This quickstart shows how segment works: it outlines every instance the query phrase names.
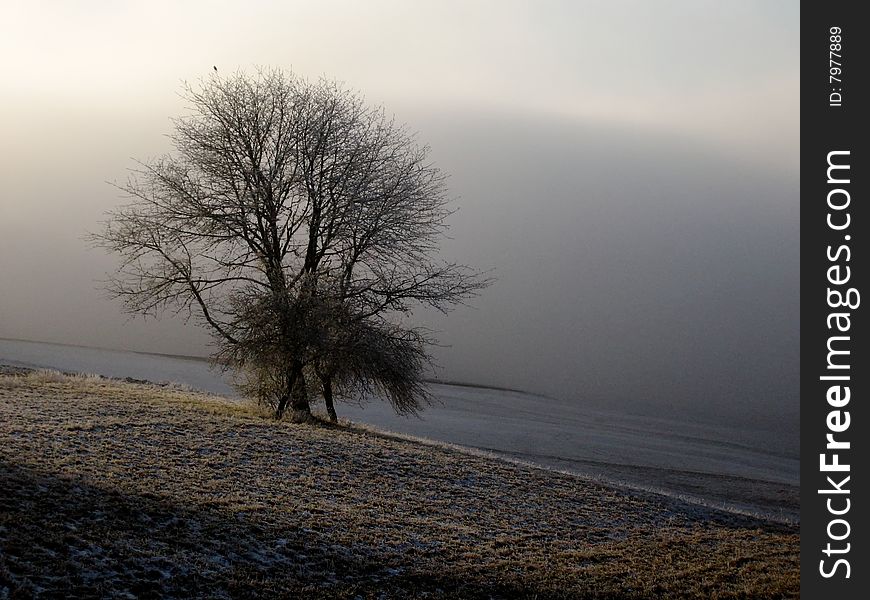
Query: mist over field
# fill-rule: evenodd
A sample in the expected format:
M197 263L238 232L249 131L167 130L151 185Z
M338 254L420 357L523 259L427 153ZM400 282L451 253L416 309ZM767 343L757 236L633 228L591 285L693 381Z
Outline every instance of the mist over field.
M184 6L165 24L145 15L148 10L102 6L99 15L64 12L45 20L16 5L17 22L44 28L39 42L11 29L2 36L27 63L3 66L0 171L6 185L0 197L0 336L169 353L204 355L209 351L206 333L175 318L145 322L127 317L96 288L117 259L87 247L81 236L96 229L104 211L125 201L105 180L124 181L131 157L146 158L167 151L168 117L179 114L178 81L206 76L215 64L225 73L257 63L289 67L307 75L338 77L394 113L433 148L433 160L451 176L448 185L458 208L443 255L495 272L498 281L477 299L446 317L420 312L414 319L439 331L439 378L520 388L584 404L707 420L797 429L799 359L797 11L776 3L686 3L672 3L657 13L643 6L554 3L562 18L518 3L481 4L455 12L433 5L416 8L387 4L369 12L345 6L333 24L329 8L305 8L305 19L289 19L278 6L256 5L252 18L266 26L252 46L235 30L241 8ZM213 13L214 25L188 37L184 26L199 23L202 12ZM311 33L330 23L334 39L312 45ZM752 51L733 40L753 38Z
M687 410L691 415L797 425L799 308L797 180L680 140L593 125L466 115L424 116L416 120L422 138L432 141L436 162L451 174L450 190L459 197L445 254L494 271L499 281L468 308L461 308L445 318L424 314L417 319L440 331L439 377L526 389L596 405L626 406L644 412ZM172 353L204 355L208 338L194 326L180 326L178 320L130 321L94 288L115 260L87 247L78 237L101 218L99 207L86 197L66 199L61 212L3 232L3 271L9 284L4 286L2 336ZM32 243L50 231L51 245ZM66 192L87 193L90 184ZM111 199L112 193L98 188L94 192Z
M682 140L594 125L469 118L454 136L457 142L450 159L455 185L467 194L454 226L456 252L495 266L500 282L476 303L477 310L462 312L443 320L446 341L470 350L479 360L467 363L453 351L444 351L444 363L464 378L483 372L494 381L603 405L621 405L651 413L685 410L690 414L797 425L799 353L799 231L797 179Z

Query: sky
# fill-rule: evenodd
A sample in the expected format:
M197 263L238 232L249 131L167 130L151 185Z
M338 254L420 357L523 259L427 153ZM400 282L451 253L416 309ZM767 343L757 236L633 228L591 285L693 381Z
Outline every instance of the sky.
M601 406L617 405L652 414L678 411L702 417L797 424L799 352L799 4L791 1L570 1L124 2L5 1L0 11L0 179L0 336L169 353L206 354L208 336L171 318L154 321L128 317L98 287L116 261L82 239L123 196L105 182L123 180L134 161L168 152L169 118L181 113L180 82L262 65L337 79L393 113L432 146L432 158L450 175L449 190L458 208L443 254L494 272L498 281L473 303L444 318L421 312L419 321L437 329L444 347L436 349L441 378L515 387Z

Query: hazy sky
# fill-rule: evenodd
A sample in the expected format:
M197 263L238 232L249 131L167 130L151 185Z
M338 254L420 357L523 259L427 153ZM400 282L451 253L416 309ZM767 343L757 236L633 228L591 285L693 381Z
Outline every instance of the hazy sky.
M0 11L0 251L0 336L167 352L205 353L205 335L175 322L130 321L97 290L97 282L115 261L80 240L121 197L104 181L124 178L131 157L146 158L167 150L168 118L180 112L179 81L207 76L214 65L225 72L261 64L340 79L394 113L432 144L435 161L451 174L450 189L460 207L445 254L495 270L499 280L475 305L443 319L425 316L450 347L438 351L444 377L520 387L594 403L626 403L655 410L668 407L798 423L798 311L799 6L797 1L405 2L105 2L4 2Z

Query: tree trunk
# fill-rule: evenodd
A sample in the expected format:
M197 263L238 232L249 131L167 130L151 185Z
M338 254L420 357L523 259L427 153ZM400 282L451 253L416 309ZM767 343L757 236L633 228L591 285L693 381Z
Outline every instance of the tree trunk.
M337 423L337 414L334 406L331 382L331 378L327 377L322 377L322 388L324 400L329 418L332 423Z
M279 399L276 409L276 419L281 419L291 399L292 391L293 389L300 370L294 365L286 371L286 383L282 395Z
M305 423L312 422L313 418L308 399L307 387L304 374L301 369L296 379L295 384L291 393L290 405L291 419L292 423Z
M307 387L304 374L300 371L293 387L291 398L292 399L291 408L295 411L302 411L310 414L310 407L308 399Z
M286 377L286 386L283 395L279 400L276 412L276 418L281 419L289 405L292 414L292 420L295 422L301 422L311 420L311 412L308 400L307 388L303 371L301 365L294 364L287 370Z

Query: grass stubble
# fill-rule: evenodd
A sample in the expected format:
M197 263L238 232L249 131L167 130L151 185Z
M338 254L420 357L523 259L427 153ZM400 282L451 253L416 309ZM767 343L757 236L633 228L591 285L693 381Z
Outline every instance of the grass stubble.
M255 408L182 388L44 372L0 374L0 599L37 597L380 598L777 598L799 596L799 528L695 506L670 497L609 487L591 480L383 436L352 428L278 423Z

